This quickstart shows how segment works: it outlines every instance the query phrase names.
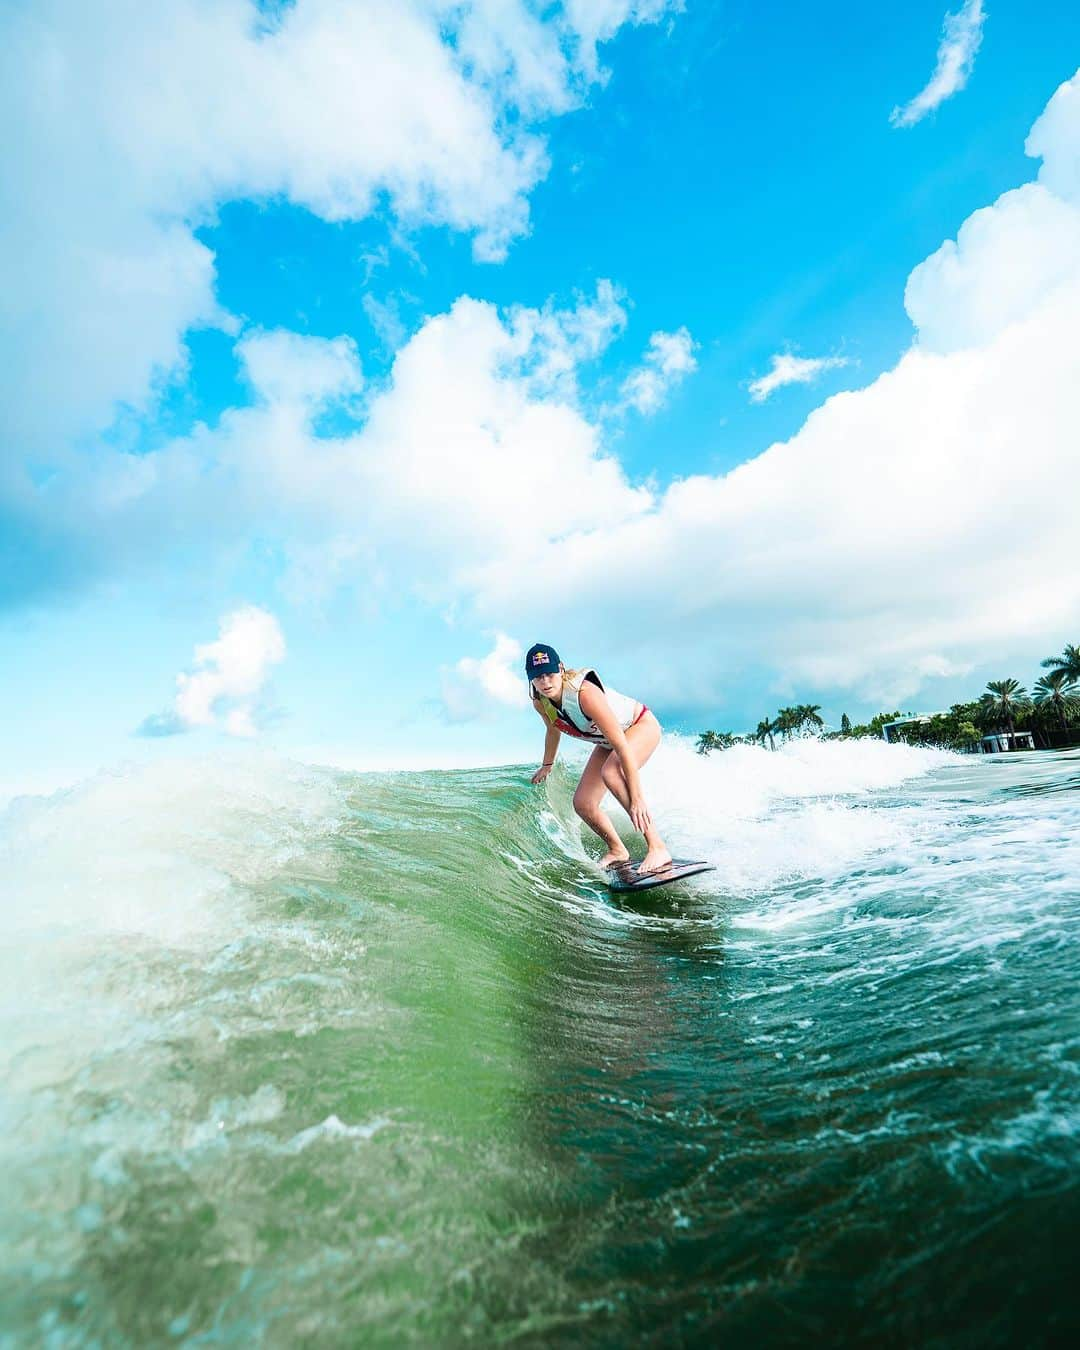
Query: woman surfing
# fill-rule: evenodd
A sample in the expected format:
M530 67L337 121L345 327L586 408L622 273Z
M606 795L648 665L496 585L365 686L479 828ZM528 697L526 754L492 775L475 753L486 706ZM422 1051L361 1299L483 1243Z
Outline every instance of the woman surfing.
M526 653L525 664L533 705L546 725L543 762L531 780L535 785L544 782L553 767L560 738L563 733L590 742L594 747L572 800L576 813L606 844L608 851L599 861L601 868L614 868L629 861L629 853L600 803L609 790L627 812L635 829L644 836L648 852L635 870L639 876L662 870L672 862L670 853L653 822L641 789L639 770L657 749L662 733L659 722L647 707L603 684L594 669L567 670L552 647L537 643Z

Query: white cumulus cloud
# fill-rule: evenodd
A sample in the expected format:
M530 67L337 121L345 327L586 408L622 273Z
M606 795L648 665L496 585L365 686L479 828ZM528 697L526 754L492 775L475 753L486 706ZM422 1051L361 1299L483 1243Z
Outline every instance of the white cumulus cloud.
M512 335L513 356L528 373L533 388L540 392L568 401L577 395L577 373L580 366L598 357L625 328L627 319L619 291L609 279L599 279L594 299L578 294L574 307L561 309L550 301L540 309L516 306L508 312L508 326Z
M257 733L258 703L272 667L284 659L287 647L277 619L264 609L249 605L222 617L217 640L196 646L192 670L177 675L175 700L170 712L148 718L139 730L146 735L165 735L200 728L218 727L231 735L250 738Z
M683 326L675 332L656 331L651 336L641 365L628 376L621 387L622 401L644 415L652 415L662 406L672 388L698 368L694 352L696 346L687 328Z
M826 371L843 367L849 364L848 358L840 357L802 358L789 353L777 353L771 357L771 368L768 373L750 383L749 391L752 402L762 402L778 389L791 384L810 384Z
M248 377L261 399L268 403L317 407L331 399L340 399L361 392L363 380L355 344L350 338L323 339L300 335L283 330L268 332L249 331L237 344L237 351Z
M573 0L543 10L519 0L302 0L268 12L249 0L105 0L89 7L62 0L37 0L0 11L0 114L8 128L0 184L5 243L0 259L0 403L6 412L0 462L11 490L22 490L21 474L64 464L74 443L109 425L118 407L151 408L163 381L184 371L186 332L194 326L227 323L216 302L214 255L193 233L230 200L288 201L331 221L358 221L383 202L405 228L432 223L471 234L477 258L497 261L529 227L528 195L547 170L547 150L538 124L581 103L599 73L595 48L626 23L653 21L669 5L630 0Z
M1080 74L1058 90L1030 135L1027 148L1045 157L1038 183L1009 193L965 222L958 235L913 271L907 291L917 339L898 364L864 389L834 396L812 413L798 433L722 476L697 475L673 484L643 513L563 538L555 550L540 545L509 560L495 558L477 578L477 617L522 631L543 623L566 651L624 651L637 667L647 665L651 692L681 705L722 698L732 678L747 670L821 691L851 690L867 699L904 700L934 678L994 659L1037 659L1069 638L1080 623L1080 573L1075 566L1076 503L1080 498L1080 465L1075 434L1080 412L1080 80ZM556 626L548 599L551 594L570 597ZM528 581L542 569L545 595L530 592Z
M444 705L451 720L458 722L483 719L494 715L502 708L520 708L528 705L523 666L524 651L520 643L505 634L498 633L492 651L482 658L466 657L442 671L442 695Z
M919 122L946 100L964 88L970 78L981 42L986 13L982 0L966 0L960 11L946 15L934 70L926 86L906 104L893 108L889 121L896 127L909 127Z
M654 501L650 490L632 485L576 401L578 370L601 353L626 319L609 282L600 282L594 297L581 297L569 308L509 309L461 296L447 313L430 317L397 354L385 385L368 393L358 430L337 436L316 436L314 426L327 405L353 406L363 380L353 343L279 332L244 335L237 350L257 397L254 406L227 411L215 429L202 428L152 453L135 456L112 450L28 490L17 500L18 537L44 537L67 559L77 560L82 576L152 561L197 538L204 548L232 547L248 533L276 539L312 595L351 578L368 599L411 590L445 603L468 593L472 572L492 556L528 549L536 537L557 537L641 513Z

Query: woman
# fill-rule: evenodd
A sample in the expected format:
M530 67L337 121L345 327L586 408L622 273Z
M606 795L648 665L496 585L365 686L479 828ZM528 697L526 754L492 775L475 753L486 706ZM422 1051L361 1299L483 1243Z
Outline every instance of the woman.
M606 869L629 861L629 853L600 803L609 790L627 812L635 828L645 836L647 851L637 870L639 874L659 870L671 862L671 855L655 826L641 790L639 769L651 756L661 740L661 726L647 707L603 685L593 669L566 670L552 647L536 643L526 655L526 671L534 706L546 725L543 763L531 780L536 785L546 780L554 763L560 736L564 733L591 742L594 747L576 791L573 805L578 814L609 848L599 865Z

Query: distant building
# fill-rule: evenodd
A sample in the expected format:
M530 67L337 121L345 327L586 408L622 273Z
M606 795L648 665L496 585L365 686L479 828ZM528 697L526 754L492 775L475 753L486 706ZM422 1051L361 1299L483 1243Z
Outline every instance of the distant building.
M1017 732L997 731L981 737L978 747L978 752L990 754L1036 749L1032 732ZM929 723L932 718L946 715L942 713L931 713L919 714L909 713L882 725L882 735L885 741L891 743L907 743L905 729ZM973 744L967 752L976 753L976 748Z
M981 738L980 746L982 753L1000 753L1024 750L1035 750L1034 736L1029 732L1014 732L1000 731L986 735Z
M929 723L933 717L946 715L942 713L932 713L920 714L908 713L895 720L882 725L882 734L885 741L891 743L902 742L906 740L903 729L911 726Z

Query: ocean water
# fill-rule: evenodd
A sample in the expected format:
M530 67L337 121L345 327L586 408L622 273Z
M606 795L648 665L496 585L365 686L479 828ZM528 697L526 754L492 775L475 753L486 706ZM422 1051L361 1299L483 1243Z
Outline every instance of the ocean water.
M374 776L324 770L257 755L117 771L50 798L19 798L0 815L0 1347L284 1346L1059 1345L1080 1328L1075 1272L1080 1219L1080 1023L1075 924L1080 902L1080 752L975 759L876 743L795 743L774 754L746 747L702 759L674 740L646 770L646 794L678 855L711 857L718 869L687 884L616 901L602 886L570 807L575 777L561 765L543 790L530 787L526 768Z

